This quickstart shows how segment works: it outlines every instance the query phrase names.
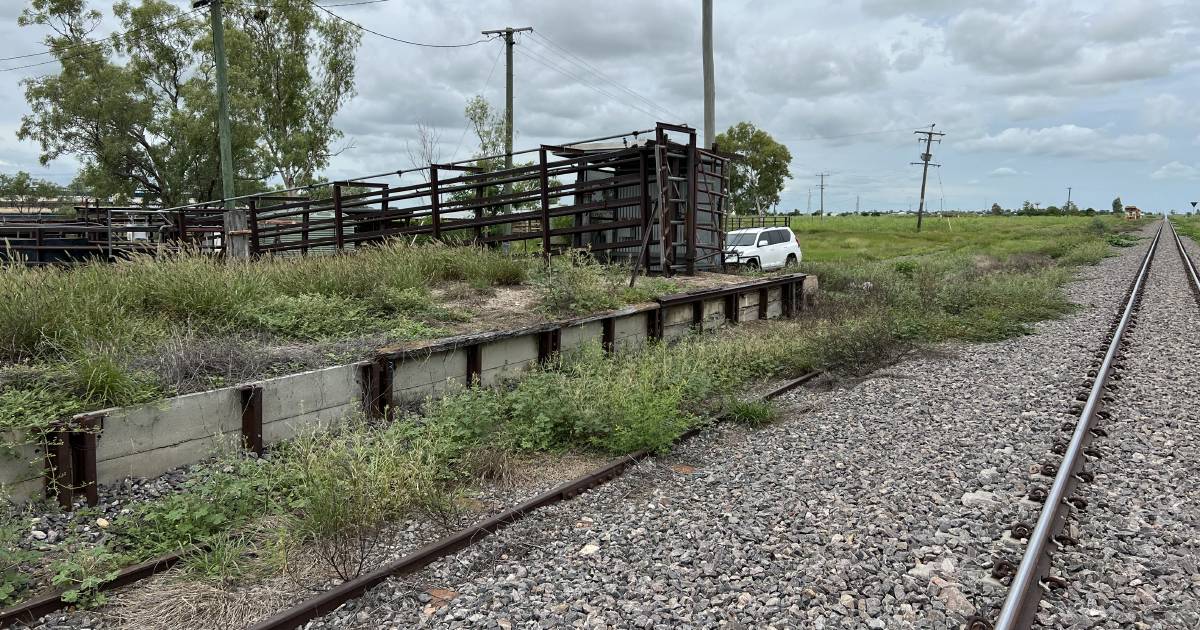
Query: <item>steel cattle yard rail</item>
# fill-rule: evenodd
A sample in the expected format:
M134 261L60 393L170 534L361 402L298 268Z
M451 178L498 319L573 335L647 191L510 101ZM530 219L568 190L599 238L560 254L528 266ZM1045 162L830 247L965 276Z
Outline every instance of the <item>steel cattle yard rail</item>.
M1085 455L1091 455L1089 445L1094 435L1103 434L1097 426L1100 419L1110 417L1102 406L1111 399L1106 394L1109 379L1118 367L1125 334L1134 324L1151 266L1163 229L1160 225L1131 285L1122 311L1111 327L1111 339L1099 365L1087 373L1094 380L1074 426L1070 442L1063 449L1059 443L1054 449L1063 455L1060 465L1044 464L1041 473L1054 475L1053 483L1048 492L1038 486L1030 489L1030 499L1045 501L1033 530L1023 523L1014 524L1010 529L1015 538L1028 537L1025 553L1014 573L1008 564L1000 560L993 568L993 574L999 577L1011 572L1013 577L995 624L980 616L967 619L967 630L1022 630L1032 627L1043 592L1043 582L1058 586L1062 580L1049 577L1051 562L1050 553L1054 545L1068 542L1060 536L1072 507L1086 508L1086 500L1072 495L1080 481L1089 481L1094 477L1085 468ZM1183 254L1182 242L1177 242Z
M362 178L325 184L322 198L267 193L238 198L248 218L247 234L252 255L301 255L338 252L395 238L496 246L504 243L533 242L544 255L571 249L588 249L605 258L667 275L722 268L729 159L697 145L695 128L659 122L650 138L639 138L640 130L619 142L548 145L520 153L537 153L533 163L500 170L485 170L486 158L468 163L432 164L420 170L423 181L398 185ZM0 258L19 258L31 264L59 263L91 258L113 259L123 255L186 248L224 252L223 210L213 202L176 208L76 207L78 218L0 225Z

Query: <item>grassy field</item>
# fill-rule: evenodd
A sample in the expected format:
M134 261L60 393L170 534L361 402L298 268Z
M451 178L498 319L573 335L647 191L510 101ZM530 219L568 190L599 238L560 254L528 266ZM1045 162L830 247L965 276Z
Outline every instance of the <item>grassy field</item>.
M816 262L839 261L877 261L906 256L961 252L976 255L1002 256L1023 253L1039 253L1057 258L1075 246L1078 237L1115 232L1129 227L1122 219L1106 215L1091 217L1015 216L976 216L926 217L919 233L915 231L915 216L843 216L835 215L824 217L791 217L791 227L796 233L806 260Z
M26 596L53 575L53 583L72 588L83 603L97 602L93 588L117 567L172 549L191 550L183 578L218 589L279 575L293 555L312 552L343 580L375 565L389 525L411 518L450 522L464 495L487 479L504 478L514 459L570 451L605 455L668 449L683 432L723 417L755 426L772 420L772 408L740 399L747 387L766 378L792 376L813 369L864 374L922 344L947 340L990 341L1023 334L1030 323L1067 314L1074 308L1061 291L1077 266L1092 264L1137 241L1125 233L1138 225L1111 218L985 217L932 221L920 236L911 233L911 221L893 217L832 217L796 226L806 253L804 268L821 276L820 306L791 321L743 325L721 334L692 336L676 344L655 344L611 359L594 346L527 373L502 389L461 389L425 404L419 413L384 426L352 420L338 432L310 434L273 448L270 459L250 459L231 451L193 477L188 490L135 506L113 523L102 543L66 546L75 552L0 550L0 565L18 569L0 574L0 604ZM196 261L180 261L177 278L128 287L98 271L80 274L108 287L124 287L123 304L105 303L127 316L180 324L170 313L205 312L203 305L257 290L285 303L325 286L324 293L376 304L373 318L419 317L429 300L394 297L419 290L421 278L454 276L484 285L536 279L537 268L498 259L464 262L443 248L412 254L398 249L373 265L405 263L421 270L396 272L385 292L353 269L354 256L331 262L305 261L253 274L223 268L195 271ZM7 356L29 356L88 343L67 334L49 344L45 334L10 337ZM546 296L569 303L616 299L592 278L601 271L562 260L571 269L558 278L600 288L590 295ZM18 539L27 528L16 514L0 521L0 540ZM224 322L217 316L189 322L198 327L243 326L254 319ZM45 400L13 400L6 409L37 409L46 416ZM100 317L83 295L66 306ZM72 295L65 271L57 290ZM7 326L22 330L11 307ZM375 268L369 278L386 277L385 269ZM338 321L336 308L320 319ZM14 299L38 294L28 287ZM263 315L279 318L279 308Z
M1189 215L1185 216L1177 215L1172 215L1170 219L1178 233L1189 237L1200 242L1200 215Z

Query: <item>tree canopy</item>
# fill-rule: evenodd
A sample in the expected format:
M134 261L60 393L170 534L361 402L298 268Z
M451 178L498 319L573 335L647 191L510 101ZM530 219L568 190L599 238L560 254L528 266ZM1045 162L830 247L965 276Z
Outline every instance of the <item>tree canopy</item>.
M1120 213L1124 211L1124 206L1120 197L1119 196L1113 199L1111 206L1113 213Z
M47 26L51 32L43 41L62 66L59 73L24 80L25 97L32 111L22 118L18 138L39 142L43 165L68 154L83 163L79 180L100 197L129 198L140 188L167 205L220 197L211 29L205 13L187 12L164 0L119 1L112 7L120 32L108 38L90 39L104 17L83 0L33 0L17 20L21 26ZM320 16L305 0L271 0L268 6L231 3L224 28L229 71L231 129L238 194L264 189L266 179L276 176L287 186L310 182L329 161L329 144L341 134L330 125L333 115L353 92L354 54L360 39L349 27Z
M54 182L33 177L25 171L20 171L13 175L0 174L0 204L21 209L31 207L38 201L47 200L58 197L64 194L63 188Z
M716 146L721 153L733 156L730 190L733 211L739 214L751 213L761 214L778 203L786 180L790 177L789 168L792 157L786 146L777 142L766 132L757 128L749 122L740 122L715 137Z

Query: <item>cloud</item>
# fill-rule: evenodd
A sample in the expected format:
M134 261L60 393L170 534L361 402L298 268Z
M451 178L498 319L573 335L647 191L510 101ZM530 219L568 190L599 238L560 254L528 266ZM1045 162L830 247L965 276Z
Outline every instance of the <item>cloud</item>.
M1007 128L999 133L961 142L957 146L968 151L1006 152L1033 155L1077 158L1098 161L1144 160L1165 149L1168 143L1166 138L1158 134L1130 134L1110 136L1097 129L1068 124L1053 127L1037 128Z
M1162 166L1156 170L1150 175L1151 179L1158 180L1195 180L1200 179L1200 166L1184 164L1178 161L1172 161Z
M862 10L869 15L888 18L904 15L931 16L943 16L949 14L962 7L963 3L959 0L862 0ZM1001 10L1007 8L1021 7L1021 2L1010 0L974 0L971 4L975 7Z
M1011 177L1020 174L1017 170L1010 167L999 167L988 173L988 177Z
M1025 120L1056 115L1066 110L1068 99L1046 95L1018 95L1005 98L1005 105L1008 115L1015 120Z
M1200 122L1200 109L1188 103L1178 96L1172 93L1164 93L1144 98L1141 110L1141 118L1146 124L1153 127L1169 127L1182 124L1188 124Z
M886 72L892 63L876 43L856 43L841 41L813 31L786 38L778 38L749 44L749 57L761 61L752 65L747 77L747 82L755 92L762 94L779 94L824 95L875 90L887 84Z
M1062 29L1059 20L1048 19L1048 11L1034 9L1015 15L1004 14L981 9L971 9L951 18L946 30L947 49L955 60L981 71L994 74L1008 74L1028 71L1059 65L1073 61L1078 57L1082 41L1076 31Z
M1105 3L1102 9L1087 17L1085 21L1089 38L1095 41L1123 42L1143 37L1148 33L1160 32L1170 25L1170 11L1156 0L1139 0L1135 2L1113 2Z

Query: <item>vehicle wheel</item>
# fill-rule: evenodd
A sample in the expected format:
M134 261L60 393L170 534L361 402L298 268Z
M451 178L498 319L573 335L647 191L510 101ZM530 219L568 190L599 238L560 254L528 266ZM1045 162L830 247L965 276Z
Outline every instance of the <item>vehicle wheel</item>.
M785 264L785 268L789 269L793 269L797 267L799 263L797 258L795 254L788 254Z
M758 259L754 258L748 260L745 264L746 268L752 271L757 271L760 269L760 265Z

